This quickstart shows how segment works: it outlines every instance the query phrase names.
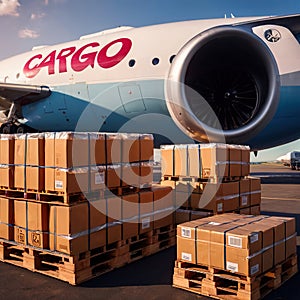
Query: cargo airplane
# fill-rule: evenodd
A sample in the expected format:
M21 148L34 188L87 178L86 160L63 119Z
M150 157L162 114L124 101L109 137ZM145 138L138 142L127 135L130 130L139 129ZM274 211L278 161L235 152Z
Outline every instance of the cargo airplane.
M300 137L300 14L286 16L196 20L135 28L123 26L82 37L78 40L58 45L34 47L32 51L9 58L0 62L0 98L2 133L33 131L126 131L155 133L156 144L169 143L168 132L173 135L172 142L183 143L185 137L198 142L224 142L250 145L253 150L265 149L292 141ZM124 126L131 121L132 128Z

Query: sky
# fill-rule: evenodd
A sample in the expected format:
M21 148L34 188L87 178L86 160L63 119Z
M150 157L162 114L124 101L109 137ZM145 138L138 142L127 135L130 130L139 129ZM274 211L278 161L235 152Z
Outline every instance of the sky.
M107 1L99 0L0 0L0 60L17 54L31 50L33 46L51 45L78 39L80 36L123 25L138 27L148 25L194 19L221 18L228 17L232 14L237 17L281 15L300 13L300 0L183 0L179 1L173 0L111 0ZM293 143L273 149L259 152L257 159L251 158L257 161L273 160L289 151L300 150L300 140Z

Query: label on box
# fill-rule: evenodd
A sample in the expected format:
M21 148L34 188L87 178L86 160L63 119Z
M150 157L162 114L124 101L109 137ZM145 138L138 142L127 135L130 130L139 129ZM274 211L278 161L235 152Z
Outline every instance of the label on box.
M105 180L105 177L104 172L100 172L102 173L96 173L95 176L95 185L97 185L104 184Z
M55 189L63 189L63 181L55 180Z
M223 203L218 203L217 206L217 212L222 212L223 210Z
M250 237L250 243L254 243L254 242L258 241L258 233L254 233L256 234L252 234Z
M226 269L231 271L234 272L238 272L238 265L237 263L233 263L228 261L226 263Z
M32 245L37 247L41 247L41 235L38 233L33 232L32 234L31 232L31 239Z
M145 229L150 227L150 217L145 217L147 218L143 218L142 221L142 229Z
M210 222L207 224L215 226L219 226L221 223L214 222Z
M244 206L248 204L248 196L242 196L242 206Z
M181 228L181 235L182 237L191 238L191 229L189 228Z
M182 252L181 256L182 260L188 261L192 261L192 255L189 253Z
M250 270L250 275L252 275L258 272L259 270L259 264L255 264L257 265L252 266Z
M26 237L24 231L22 229L18 229L17 236L17 241L20 243L25 244L26 240Z
M231 246L239 248L242 248L242 238L237 237L233 236L228 236L228 245Z

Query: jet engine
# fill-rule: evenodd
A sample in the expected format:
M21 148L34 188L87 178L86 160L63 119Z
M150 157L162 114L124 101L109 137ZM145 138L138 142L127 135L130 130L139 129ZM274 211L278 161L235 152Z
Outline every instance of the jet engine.
M196 36L183 46L173 61L168 76L165 87L168 110L176 124L187 134L192 138L201 142L214 142L241 143L253 137L265 127L274 116L279 102L280 82L277 65L272 53L265 43L248 28L244 27L221 26L210 29Z

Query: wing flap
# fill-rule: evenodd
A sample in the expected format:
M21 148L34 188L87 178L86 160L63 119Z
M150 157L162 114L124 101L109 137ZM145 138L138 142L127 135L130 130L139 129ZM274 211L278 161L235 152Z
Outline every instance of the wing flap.
M28 85L22 84L0 83L0 108L4 109L8 109L12 103L22 106L42 99L50 96L51 92L50 88L46 86Z

